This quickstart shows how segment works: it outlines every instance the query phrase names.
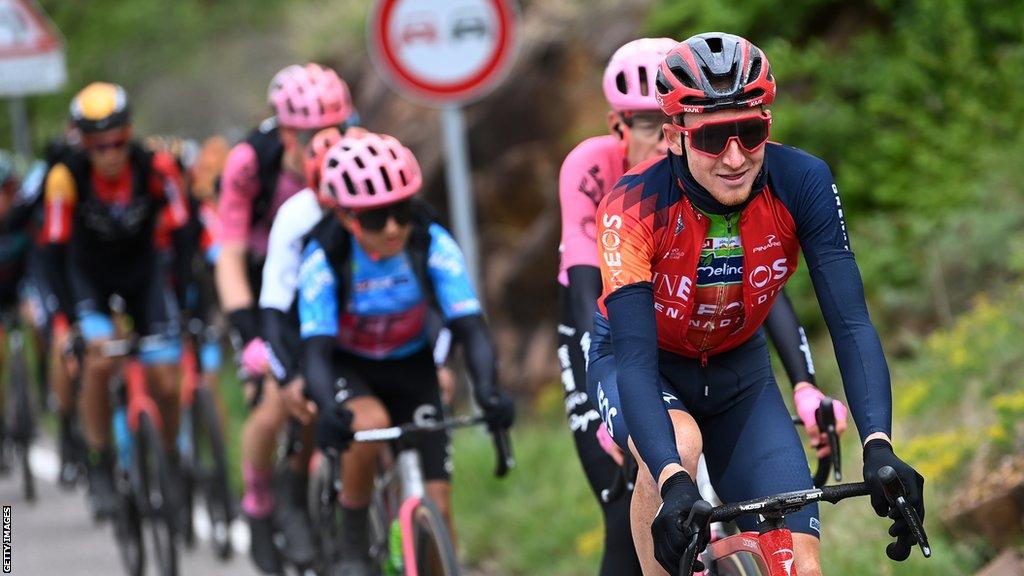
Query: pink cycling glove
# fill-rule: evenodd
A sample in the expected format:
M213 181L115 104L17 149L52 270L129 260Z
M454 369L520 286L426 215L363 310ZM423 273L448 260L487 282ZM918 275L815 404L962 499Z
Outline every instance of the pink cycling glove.
M794 404L799 417L810 434L819 433L815 416L815 412L826 395L814 386L803 386L794 392ZM833 398L833 408L835 416L837 432L842 433L847 427L847 409L841 401ZM814 439L812 436L812 444L818 446Z
M269 368L269 362L266 344L261 338L257 337L250 341L245 347L242 353L241 362L242 369L246 376L252 378L265 375Z

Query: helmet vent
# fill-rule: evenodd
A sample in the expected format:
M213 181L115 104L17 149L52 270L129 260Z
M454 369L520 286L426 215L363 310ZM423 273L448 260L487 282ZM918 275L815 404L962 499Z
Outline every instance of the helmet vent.
M681 83L686 87L692 89L701 89L687 71L687 67L681 56L677 54L672 54L667 58L666 63L669 69L677 79Z
M372 180L368 179L364 179L364 183L366 186L367 194L370 196L375 196L377 192L373 184Z
M353 197L359 195L348 173L347 172L342 174L344 182L346 186L347 191L349 195ZM337 194L334 195L337 196Z
M713 53L720 53L723 51L723 47L722 38L714 36L708 38L706 38L705 41L709 49Z
M340 163L340 162L337 158L333 157L332 157L328 160L327 167L330 169L335 169Z
M392 192L393 188L390 178L387 172L383 166L380 167L380 172L384 182L386 192Z
M367 149L371 155L375 157L379 155L377 149L373 146L367 146Z
M404 187L408 185L408 179L406 175L405 170L401 170L399 171L399 175L401 182L402 186Z
M762 59L757 55L753 57L751 65L749 74L747 76L745 83L750 83L757 79L761 72L762 64Z
M668 83L667 79L666 79L663 74L659 69L655 82L657 92L662 95L667 95L672 91L672 87Z
M359 156L355 156L353 160L360 169L364 169L365 168L365 164Z
M625 74L624 72L619 72L616 76L616 87L619 92L623 94L628 94L628 86Z
M399 159L397 154L395 150L392 148L391 148L388 150L391 156L394 160L398 160Z
M646 67L642 66L638 68L641 95L645 97L649 95L649 87L648 76Z

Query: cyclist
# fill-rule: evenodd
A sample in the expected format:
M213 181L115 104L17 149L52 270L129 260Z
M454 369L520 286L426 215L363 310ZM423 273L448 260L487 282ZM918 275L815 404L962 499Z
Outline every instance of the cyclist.
M775 83L765 54L745 39L729 34L711 33L692 37L674 47L661 64L655 83L661 110L673 120L663 127L670 153L632 168L600 203L596 219L603 288L589 354L588 391L616 443L625 450L632 446L641 468L634 498L644 507L643 526L651 524L651 532L635 531L635 542L644 573L659 573L658 564L674 574L692 530L683 520L699 495L691 476L703 449L712 483L723 500L732 501L811 487L810 473L788 413L775 384L760 326L783 285L796 268L798 251L803 248L817 297L833 338L846 393L864 445L864 476L872 488L872 505L880 515L890 511L876 474L883 465L893 466L909 490L909 499L923 518L923 478L893 454L891 443L891 395L888 371L879 337L870 322L836 187L826 164L798 149L767 142ZM800 574L820 574L817 507L808 507L786 519L793 534L795 558ZM713 255L709 267L701 259L704 246L718 241L707 234L716 226L738 241L743 254ZM890 531L904 543L913 542L906 526L899 520Z
M182 189L181 176L173 158L163 153L149 154L132 139L130 105L123 87L98 81L81 90L71 102L71 116L82 137L82 148L69 151L46 175L44 196L45 214L43 233L51 261L49 268L71 299L60 304L65 314L76 321L88 347L83 366L80 414L88 451L87 466L91 504L97 518L110 517L117 507L112 475L113 455L110 444L110 412L108 382L115 364L101 355L100 344L116 335L109 308L109 297L116 293L123 297L137 333L148 337L140 358L147 367L147 377L162 418L165 448L174 447L178 417L178 383L176 366L181 351L177 336L177 311L172 299L167 298L153 242L155 222L165 210L178 230L187 222L188 212ZM175 231L175 241L182 237ZM174 463L173 450L168 451Z
M275 529L275 502L271 488L277 433L284 418L276 382L264 378L269 362L261 331L257 305L271 224L280 206L305 186L302 158L303 148L317 131L334 125L343 130L356 119L348 87L334 71L313 63L289 66L278 72L269 84L268 101L275 115L232 149L225 164L217 213L220 221L219 252L215 268L218 297L239 345L243 371L253 380L265 381L259 402L246 419L242 435L242 471L245 489L241 509L248 519L252 535L251 556L260 569L271 573L278 569L273 537ZM299 566L314 561L315 549L304 511L306 486L305 462L297 457L287 480L283 504L277 511L277 522L285 533L289 557Z
M568 155L561 168L559 192L562 216L561 261L559 280L561 287L561 314L558 355L561 363L566 412L580 459L595 497L614 482L622 455L600 423L600 415L587 399L585 364L601 281L595 233L595 215L598 203L628 168L651 158L664 155L668 149L661 127L667 121L655 98L654 80L660 63L677 42L667 38L644 38L628 42L614 53L604 72L603 91L610 108L607 117L610 134L585 140ZM800 400L798 406L810 408L810 424L816 426L812 416L822 395L814 385L813 365L808 345L788 299L783 296L772 310L766 325ZM629 497L606 503L599 497L605 524L605 549L600 571L602 575L640 573L640 566L630 537ZM815 446L818 442L817 430L812 430Z
M426 323L429 307L441 312L457 341L463 343L476 399L493 429L507 429L514 419L514 403L497 384L495 351L461 252L449 233L432 219L429 207L413 198L423 182L414 154L390 136L368 134L358 138L344 138L328 150L322 168L320 190L337 208L312 231L300 264L298 305L307 395L317 403L317 436L319 445L343 450L353 431L439 419L442 409L433 355L429 346ZM367 513L379 445L360 443L346 450L342 463L342 561L331 573L352 576L370 574ZM451 526L449 501L451 464L448 460L448 434L440 432L427 435L419 442L427 491Z

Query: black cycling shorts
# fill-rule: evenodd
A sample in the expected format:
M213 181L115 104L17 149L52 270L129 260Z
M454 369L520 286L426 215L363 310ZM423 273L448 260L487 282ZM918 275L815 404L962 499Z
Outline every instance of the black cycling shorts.
M374 396L383 403L391 419L392 425L399 425L411 422L426 423L437 421L444 417L436 369L430 348L425 349L406 358L396 359L372 360L336 350L333 360L336 396L343 402L357 397ZM453 467L450 455L450 438L447 430L417 436L413 445L420 453L425 480L449 480Z

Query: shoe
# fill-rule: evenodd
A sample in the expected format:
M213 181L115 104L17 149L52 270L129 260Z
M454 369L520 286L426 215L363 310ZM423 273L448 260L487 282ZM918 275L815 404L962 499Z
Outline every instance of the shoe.
M283 570L282 564L275 541L275 531L273 515L261 518L247 517L250 530L250 557L260 571L266 574L280 574Z
M81 475L81 468L80 464L82 448L71 430L71 422L62 420L60 430L60 467L58 481L60 487L66 489L73 488L77 483Z
M101 521L113 518L117 514L119 503L119 498L115 487L113 475L113 454L107 450L100 452L90 452L87 458L88 500L93 513L94 520Z
M341 525L342 531L339 544L339 552L341 560L332 566L331 576L370 576L372 572L372 565L369 553L369 531L368 508L352 509L341 506Z
M284 480L282 488L285 493L278 499L279 503L276 510L277 523L284 537L285 546L282 552L290 563L301 568L311 566L317 559L316 540L312 530L312 524L307 505L306 498L308 486L308 476L299 474L289 471Z

